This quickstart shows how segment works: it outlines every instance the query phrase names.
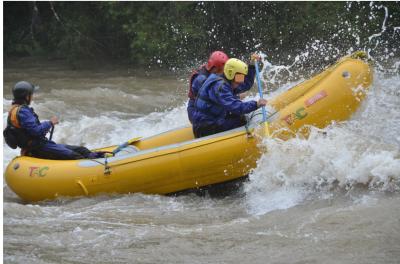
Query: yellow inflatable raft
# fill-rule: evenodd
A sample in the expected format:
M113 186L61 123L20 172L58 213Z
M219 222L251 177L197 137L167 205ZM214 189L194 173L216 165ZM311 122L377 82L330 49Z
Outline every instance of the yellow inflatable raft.
M37 201L65 196L88 196L104 193L132 193L139 192L151 194L167 194L233 180L246 175L256 166L256 162L260 155L257 145L264 135L286 139L297 133L307 136L309 125L324 128L333 121L347 120L357 109L365 96L366 92L372 81L372 71L368 63L363 60L364 54L359 52L341 59L341 60L313 78L294 87L270 101L270 109L273 113L267 123L250 125L198 139L194 139L191 127L178 128L164 133L135 141L125 148L114 157L91 160L47 160L28 157L17 157L12 160L5 171L5 179L8 185L18 196L27 201ZM118 146L110 146L100 150L111 151Z

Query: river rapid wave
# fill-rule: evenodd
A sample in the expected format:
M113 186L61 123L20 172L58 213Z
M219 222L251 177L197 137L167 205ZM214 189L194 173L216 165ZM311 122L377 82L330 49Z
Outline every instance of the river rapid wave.
M398 263L400 255L400 87L399 60L389 56L395 63L384 67L377 59L374 75L374 81L362 106L349 121L333 124L324 129L313 129L309 139L295 138L285 142L275 139L264 139L262 145L266 148L246 182L240 184L237 191L227 196L215 197L207 193L201 196L194 194L167 196L137 194L115 195L101 195L94 197L64 198L32 204L23 203L3 182L4 237L4 263L11 263ZM23 79L41 85L40 92L36 94L32 105L43 121L55 114L61 117L61 123L56 127L53 139L57 142L97 148L107 145L119 144L133 137L154 135L177 127L189 125L186 112L187 81L183 74L178 77L169 75L158 77L132 76L127 69L105 72L91 71L79 72L62 68L52 69L25 65L23 73L18 67L6 67L4 73L3 112L3 125L6 125L7 111L11 103L10 89L16 81ZM323 43L313 42L311 49L295 57L291 65L272 65L265 54L262 71L266 97L270 99L310 76L313 70L302 69L301 74L295 70L299 61L311 60L316 49L328 54L331 49ZM3 145L3 170L18 152ZM246 100L259 98L253 87ZM379 36L375 35L369 41L375 41ZM364 48L370 55L374 55L370 49ZM338 58L335 53L328 58Z

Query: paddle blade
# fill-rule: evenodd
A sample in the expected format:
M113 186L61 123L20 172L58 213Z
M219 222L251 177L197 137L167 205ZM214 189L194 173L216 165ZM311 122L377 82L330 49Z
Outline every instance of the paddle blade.
M261 122L255 129L254 134L258 136L257 137L261 138L270 137L272 136L271 131L271 130L270 126L268 122Z
M263 130L265 132L263 133L265 137L271 137L270 129L269 127L269 123L267 122L265 122L261 124L263 126Z
M128 145L129 145L140 140L141 140L142 137L137 137L133 138L127 141Z
M120 145L114 150L113 149L113 153L114 155L120 151L124 148L133 143L138 141L143 137L135 137Z

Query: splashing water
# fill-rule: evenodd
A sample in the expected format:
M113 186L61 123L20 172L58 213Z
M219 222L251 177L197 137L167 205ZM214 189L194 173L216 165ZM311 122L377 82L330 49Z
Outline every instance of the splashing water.
M257 214L262 214L274 209L281 209L282 205L293 206L304 200L310 195L321 192L342 191L349 191L360 186L372 190L396 192L400 190L400 147L368 136L359 134L358 120L340 125L336 125L323 130L313 129L309 139L307 140L297 138L284 142L265 138L264 143L268 149L258 162L257 167L250 175L250 181L246 186L246 192L251 211Z
M390 11L380 4L372 12L386 12L379 31L365 38L345 23L355 44L342 49L325 40L312 40L299 54L289 57L289 63L275 64L267 60L271 56L262 53L264 64L262 70L266 94L268 100L321 70L325 66L315 59L320 58L327 64L360 48L367 52L376 64L373 84L363 105L351 120L322 129L312 129L309 140L294 138L285 142L275 139L265 139L262 143L266 149L243 187L243 193L220 199L190 195L175 197L139 194L98 196L89 198L63 199L32 205L23 204L4 183L4 261L12 263L52 263L59 262L112 263L119 262L168 263L259 262L268 258L272 262L294 263L299 261L322 263L348 262L350 258L356 263L396 263L399 258L399 231L398 226L400 179L400 61L394 49L385 50L385 42L381 38L389 32L388 21ZM146 79L139 82L130 77L97 79L98 75L61 73L62 79L52 75L56 89L46 89L39 80L49 78L48 71L37 69L34 74L43 88L32 105L42 119L48 119L56 110L63 114L61 122L56 128L54 140L61 143L83 144L90 148L118 144L136 136L149 136L189 124L186 112L186 87L179 81ZM3 169L18 152L3 145ZM26 75L11 72L9 76L5 75L5 88ZM259 98L254 88L246 100ZM3 98L4 111L10 106L10 100ZM6 122L7 113L3 111L3 126ZM400 34L399 27L394 27L394 34ZM171 90L174 95L174 103L170 102ZM341 38L338 31L333 38ZM348 2L349 11L353 2Z
M263 143L268 150L260 159L257 164L257 168L251 173L249 183L245 185L246 199L250 212L259 215L278 209L285 209L300 203L316 192L328 192L334 190L344 190L349 191L358 186L364 186L372 190L396 192L400 190L400 76L399 68L400 62L395 56L398 47L391 50L380 48L388 43L380 37L387 31L388 8L383 5L376 6L371 2L371 19L375 17L375 11L384 10L385 14L382 23L380 32L372 34L361 44L361 36L351 26L347 21L341 22L347 25L351 36L356 40L355 44L365 50L375 66L375 79L374 84L371 88L366 101L351 121L329 127L323 130L313 129L310 137L307 141L297 138L284 142L272 139L265 139ZM350 54L357 49L350 47L345 54L338 48L326 41L314 40L302 53L296 56L290 65L274 65L267 60L267 55L261 52L263 61L262 78L267 87L266 91L271 98L297 83L304 80L306 76L298 70L299 66L307 64L315 58L322 56L326 62ZM391 58L395 60L392 65L382 64L382 57L385 61ZM397 33L399 27L393 27L393 34ZM298 81L291 83L287 81L294 79ZM348 2L348 11L351 7L351 2ZM313 66L314 71L321 68Z
M266 54L261 51L259 52L262 56L264 64L262 70L262 79L267 88L265 92L270 92L290 82L307 79L324 69L338 59L346 55L349 55L358 50L362 50L366 52L376 69L387 74L400 74L400 65L399 61L400 55L400 51L398 43L400 43L400 25L388 26L388 19L391 17L389 9L383 4L371 2L369 6L370 10L365 12L364 15L368 15L370 20L381 24L380 31L366 37L361 25L363 19L357 15L355 24L352 25L348 20L338 17L337 23L334 27L337 31L331 32L332 38L328 40L319 40L310 38L311 40L300 53L295 55L291 54L288 55L284 65L278 65L274 64L269 61L273 54ZM348 1L346 9L350 15L353 3ZM384 15L381 21L379 13L383 11ZM337 45L337 42L343 42L349 45ZM389 35L389 31L394 32ZM343 13L342 17L346 17ZM255 45L256 50L258 45Z

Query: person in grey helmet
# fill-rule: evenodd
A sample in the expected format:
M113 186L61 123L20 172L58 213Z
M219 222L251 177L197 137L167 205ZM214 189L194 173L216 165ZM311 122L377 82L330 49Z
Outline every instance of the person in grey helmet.
M87 159L99 158L104 156L104 152L92 152L86 148L81 146L75 146L62 144L58 144L46 138L47 133L51 130L51 128L58 124L60 120L55 116L51 117L49 121L40 122L38 115L35 113L33 108L29 106L32 101L34 93L39 87L25 81L21 81L16 83L12 90L13 98L12 105L8 116L6 129L3 131L4 139L9 146L14 149L18 147L21 148L21 155L29 156L46 159L64 160L81 159L89 158Z

